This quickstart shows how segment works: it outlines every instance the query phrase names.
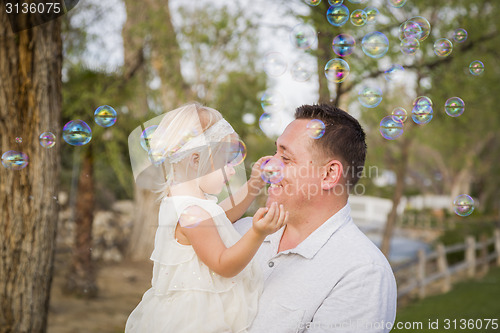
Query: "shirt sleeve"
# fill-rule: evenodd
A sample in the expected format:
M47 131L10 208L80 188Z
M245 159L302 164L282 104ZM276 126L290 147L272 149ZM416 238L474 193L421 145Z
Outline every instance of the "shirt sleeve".
M376 264L369 264L354 269L346 273L334 287L315 313L311 322L304 324L304 332L313 333L341 332L346 333L385 333L391 330L395 320L397 296L396 285L393 273L388 267Z

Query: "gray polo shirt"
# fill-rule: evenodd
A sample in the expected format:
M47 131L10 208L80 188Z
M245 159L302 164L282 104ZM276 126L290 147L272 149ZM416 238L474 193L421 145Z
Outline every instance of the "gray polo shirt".
M349 203L338 212L326 221L295 248L276 253L284 228L266 238L256 255L255 259L261 265L264 275L264 289L259 302L258 313L248 333L337 332L390 332L395 319L397 294L395 278L390 266L385 257L369 238L365 236L352 221ZM235 222L235 228L243 235L252 225L252 218L245 218Z

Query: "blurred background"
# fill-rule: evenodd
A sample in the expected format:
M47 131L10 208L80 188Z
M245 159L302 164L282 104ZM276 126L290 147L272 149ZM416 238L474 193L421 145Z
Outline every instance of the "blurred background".
M246 143L246 171L261 156L275 154L275 139L292 119L296 106L318 102L333 103L359 119L367 134L368 156L361 180L350 196L354 222L377 244L391 261L398 283L398 322L413 325L398 328L426 331L428 320L473 319L476 331L492 331L478 326L477 320L499 318L500 276L500 144L499 87L500 66L499 7L497 0L346 0L242 1L112 0L64 1L64 16L16 32L6 13L2 13L0 124L2 164L0 168L0 241L2 249L0 332L35 331L62 332L123 332L126 319L150 284L152 251L158 211L157 195L135 186L128 149L128 134L146 121L193 100L219 110ZM97 108L107 105L116 113L94 115ZM265 203L265 194L249 209L248 216Z

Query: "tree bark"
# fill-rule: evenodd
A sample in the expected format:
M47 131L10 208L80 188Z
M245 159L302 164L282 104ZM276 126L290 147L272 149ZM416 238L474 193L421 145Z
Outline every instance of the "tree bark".
M41 133L49 131L60 137L62 47L60 18L14 34L10 26L8 17L5 10L0 10L0 140L2 153L11 150L21 151L28 155L29 163L24 169L15 171L0 166L0 332L46 332L48 308L53 269L55 243L58 215L57 199L59 184L60 141L55 147L48 149L41 146L38 138ZM13 140L17 137L22 137L22 143L18 144ZM24 17L29 20L34 18Z

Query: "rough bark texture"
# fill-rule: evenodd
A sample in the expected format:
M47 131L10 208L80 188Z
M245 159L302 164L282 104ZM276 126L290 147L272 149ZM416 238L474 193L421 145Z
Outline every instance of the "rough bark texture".
M59 163L61 96L61 77L62 49L60 20L57 19L36 27L13 34L5 10L1 10L0 15L0 146L2 154L10 150L22 151L29 156L29 163L26 168L16 171L0 167L0 332L45 332L51 284L58 213L57 203ZM47 131L54 133L58 139L55 147L48 149L42 147L39 143L39 134ZM22 144L15 143L16 136L22 138Z

